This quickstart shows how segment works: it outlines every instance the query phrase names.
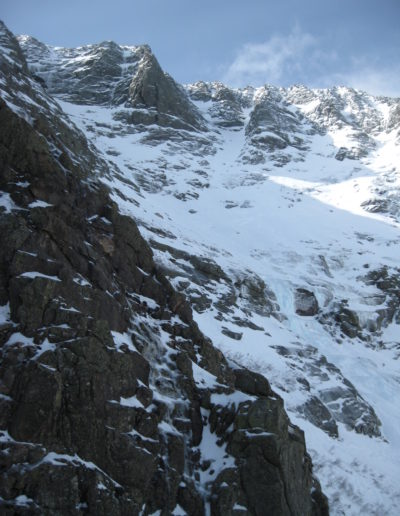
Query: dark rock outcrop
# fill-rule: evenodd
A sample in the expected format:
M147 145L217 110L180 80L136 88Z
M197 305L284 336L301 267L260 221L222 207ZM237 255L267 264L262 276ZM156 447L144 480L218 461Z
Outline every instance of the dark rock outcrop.
M386 265L378 269L370 271L365 278L367 284L374 285L381 291L385 299L387 307L381 311L381 316L377 322L377 330L381 330L382 323L389 324L393 321L398 323L400 320L400 268L388 268Z
M347 301L343 301L339 306L335 315L335 320L339 325L342 332L346 335L351 338L355 338L361 334L361 328L359 318L356 312L352 310L347 307Z
M300 150L304 150L308 147L302 133L302 118L298 117L289 109L277 88L271 87L265 87L264 93L258 98L250 117L249 123L246 127L246 134L248 145L248 149L243 158L244 162L255 163L265 163L265 153L268 153L270 157L278 167L290 161L290 157L283 151L288 148Z
M311 396L300 410L303 412L304 416L316 426L320 428L326 432L332 437L338 437L338 427L336 422L332 415L325 405L315 396Z
M243 107L247 107L246 101L242 94L236 92L219 82L208 84L201 81L191 85L187 86L187 88L190 98L196 101L211 101L212 105L208 113L217 127L228 128L238 128L243 127L245 119L243 111Z
M319 305L314 293L306 289L298 288L295 292L295 307L297 315L308 316L312 316L317 314L319 309Z
M169 75L164 73L155 57L148 47L129 86L129 104L136 108L131 114L131 123L148 125L156 123L161 126L168 126L179 129L198 130L205 130L205 125L201 115L190 101L185 92Z

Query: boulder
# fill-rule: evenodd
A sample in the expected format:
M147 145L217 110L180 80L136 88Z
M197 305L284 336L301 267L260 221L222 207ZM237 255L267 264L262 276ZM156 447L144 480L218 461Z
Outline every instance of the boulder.
M295 310L298 315L305 316L313 316L317 314L319 310L319 305L314 293L306 289L302 288L298 288L295 292Z

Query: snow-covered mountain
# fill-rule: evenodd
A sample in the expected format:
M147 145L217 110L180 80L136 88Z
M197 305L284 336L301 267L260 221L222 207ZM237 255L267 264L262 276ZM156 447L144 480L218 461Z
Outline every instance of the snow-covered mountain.
M199 329L223 352L232 367L245 367L265 376L283 399L291 420L303 428L316 472L334 515L397 515L400 498L400 415L397 398L400 390L400 266L399 262L400 196L400 99L377 97L344 86L319 91L302 86L233 89L220 83L198 83L181 86L163 71L148 46L128 47L109 42L72 49L50 47L28 36L20 36L18 40L37 85L37 95L49 95L59 103L54 107L85 134L99 160L96 171L122 213L134 219L153 250L155 260L175 288L190 300ZM4 100L19 111L20 96Z
M189 301L175 290L153 258L153 253L130 216L124 216L101 177L123 177L117 167L106 161L47 92L39 78L32 75L16 39L0 21L0 475L0 510L2 514L57 515L95 514L111 516L186 515L265 514L327 516L328 503L313 472L302 430L289 420L282 400L264 376L229 361L197 327ZM164 95L179 97L181 91L171 79L165 79L159 106L168 111ZM143 80L132 86L132 98L151 99L151 88L142 88ZM191 105L188 99L175 109ZM168 113L163 122L175 121Z

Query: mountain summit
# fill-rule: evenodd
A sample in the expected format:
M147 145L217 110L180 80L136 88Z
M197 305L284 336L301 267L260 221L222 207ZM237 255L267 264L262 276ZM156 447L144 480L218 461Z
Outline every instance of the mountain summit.
M131 112L130 123L136 124L140 123L176 126L180 128L195 129L205 129L205 125L200 114L187 97L186 93L168 74L164 73L149 46L120 46L111 41L72 49L57 47L49 47L29 36L21 36L17 39L29 60L30 70L42 81L50 94L59 96L66 100L80 104L131 106L136 109Z

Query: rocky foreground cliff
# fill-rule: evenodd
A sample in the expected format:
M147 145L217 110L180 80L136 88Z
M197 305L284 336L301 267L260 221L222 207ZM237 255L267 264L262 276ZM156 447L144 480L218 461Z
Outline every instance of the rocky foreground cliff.
M185 297L177 293L153 260L153 254L131 217L122 215L102 180L112 172L118 176L118 168L102 159L44 89L39 79L30 73L15 37L1 24L0 29L0 186L1 264L0 287L1 322L0 329L1 360L0 371L0 505L2 514L191 515L317 515L328 514L327 502L313 474L302 431L288 420L281 398L273 392L266 378L228 361L199 330ZM201 118L195 113L185 123L201 125ZM140 96L144 102L149 94L144 83ZM131 94L136 98L141 87L134 83Z

